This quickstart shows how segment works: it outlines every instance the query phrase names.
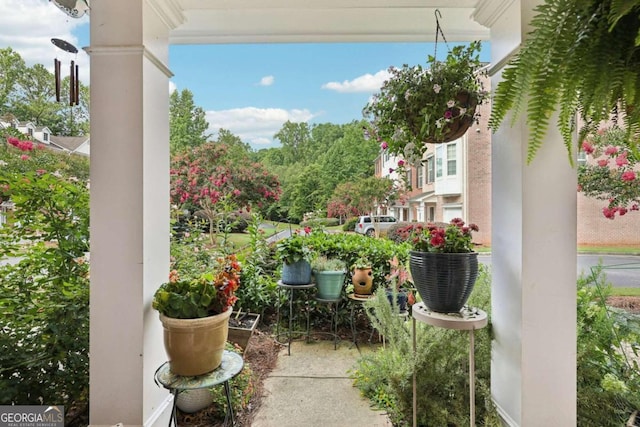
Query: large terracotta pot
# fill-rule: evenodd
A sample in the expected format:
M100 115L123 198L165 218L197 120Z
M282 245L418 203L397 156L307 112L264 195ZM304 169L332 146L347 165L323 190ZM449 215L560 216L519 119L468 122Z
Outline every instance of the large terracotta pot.
M472 291L477 278L478 268L477 252L465 253L434 253L414 251L410 251L409 265L414 284L427 308L435 312L450 313L459 312L466 303Z
M373 280L373 274L371 268L355 268L352 273L352 282L354 286L354 293L357 295L362 295L367 296L372 294Z
M213 371L221 364L223 352L228 335L229 318L233 308L229 308L226 312L208 317L195 319L182 319L170 318L160 314L160 319L164 328L164 340L165 350L169 359L170 369L175 375L190 376L196 376Z

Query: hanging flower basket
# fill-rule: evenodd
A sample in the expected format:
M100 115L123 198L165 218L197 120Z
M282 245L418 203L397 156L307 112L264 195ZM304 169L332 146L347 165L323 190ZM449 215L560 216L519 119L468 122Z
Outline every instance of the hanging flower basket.
M461 137L477 119L476 114L477 106L488 96L481 81L482 65L478 57L482 45L477 41L465 46L461 45L453 47L449 52L445 60L437 60L435 56L429 56L426 68L421 65L411 66L405 65L401 68L390 67L389 71L390 77L384 83L381 89L363 109L363 113L369 124L366 130L367 135L374 138L392 155L402 157L411 164L419 164L425 151L427 143L440 143L449 142ZM437 32L441 30L438 23Z

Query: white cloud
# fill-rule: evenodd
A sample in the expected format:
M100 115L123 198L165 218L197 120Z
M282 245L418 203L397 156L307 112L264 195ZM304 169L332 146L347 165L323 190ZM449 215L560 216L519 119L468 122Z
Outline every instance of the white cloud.
M170 79L169 84L169 94L172 94L175 90L176 92L177 88L176 84L172 81Z
M247 107L234 109L215 111L206 111L206 118L209 123L209 132L217 132L221 127L230 131L255 148L268 148L268 146L276 146L273 142L273 135L278 132L286 121L297 122L306 122L317 115L306 109L299 109L287 110L276 108L264 108Z
M70 61L74 60L79 66L81 80L88 85L89 77L89 57L78 44L78 39L71 33L76 27L88 24L88 16L78 19L69 17L48 0L1 0L0 5L0 47L9 47L18 52L28 66L32 66L37 63L43 64L49 71L53 72L53 60L57 57L62 63L63 77L67 75ZM77 54L68 53L58 48L51 43L51 38L57 38L67 41L79 49Z
M346 80L342 82L329 82L322 85L322 88L342 93L373 92L379 91L384 81L388 79L391 76L387 70L382 70L373 75L368 73L351 80Z
M274 82L275 79L274 76L270 75L269 76L265 76L261 78L259 85L262 86L271 86Z

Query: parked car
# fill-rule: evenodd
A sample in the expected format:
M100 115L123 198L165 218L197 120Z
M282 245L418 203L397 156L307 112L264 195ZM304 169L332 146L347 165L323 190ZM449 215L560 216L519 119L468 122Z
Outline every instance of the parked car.
M369 236L374 236L377 227L378 232L387 230L393 225L399 221L395 217L386 215L381 215L379 216L360 216L355 226L355 232L361 234Z

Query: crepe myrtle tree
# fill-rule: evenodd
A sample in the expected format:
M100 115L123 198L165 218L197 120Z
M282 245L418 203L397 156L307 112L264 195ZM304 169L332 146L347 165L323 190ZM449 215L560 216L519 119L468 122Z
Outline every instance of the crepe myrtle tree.
M220 143L210 142L187 150L174 156L171 163L171 203L191 212L203 215L209 222L209 229L212 237L220 223L227 224L232 214L249 211L253 208L263 212L272 204L278 201L281 191L278 179L267 171L261 164L252 162L248 156L230 155L228 145Z
M336 216L341 217L348 215L358 215L368 213L375 209L375 206L390 204L394 202L398 196L398 190L394 185L394 181L388 178L373 177L362 178L352 183L344 183L337 186L328 204L327 208L328 216L332 217Z

